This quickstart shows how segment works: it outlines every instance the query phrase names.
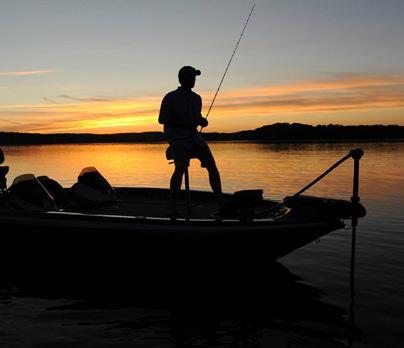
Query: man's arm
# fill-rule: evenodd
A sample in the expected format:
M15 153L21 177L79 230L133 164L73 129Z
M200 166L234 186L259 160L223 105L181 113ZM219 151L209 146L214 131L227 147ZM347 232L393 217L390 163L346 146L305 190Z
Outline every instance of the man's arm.
M169 95L166 95L163 99L161 104L159 116L158 121L161 124L168 124L170 119L172 115L172 109L170 101Z
M167 94L163 99L160 110L159 119L159 123L161 124L182 128L188 128L189 126L185 124L184 123L183 121L179 121L175 119L175 115L173 113L172 100L169 94Z
M199 117L197 123L197 125L202 127L203 128L208 126L208 122L206 118L203 117L201 113L202 107L202 98L198 95L199 98L198 99Z

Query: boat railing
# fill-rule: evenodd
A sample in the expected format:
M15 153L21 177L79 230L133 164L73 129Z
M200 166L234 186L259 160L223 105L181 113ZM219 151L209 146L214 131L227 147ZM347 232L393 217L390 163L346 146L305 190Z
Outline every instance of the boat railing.
M272 207L265 212L269 213L275 211L284 206L289 201L299 196L317 183L334 170L339 166L346 161L351 158L354 160L353 186L351 201L355 208L358 204L360 200L359 193L359 164L360 160L364 154L363 150L359 148L355 149L351 149L349 153L344 156L311 182L300 190L294 194L285 198L282 202Z
M352 203L357 203L360 201L359 194L359 162L361 158L364 154L363 150L359 148L355 149L351 149L350 152L339 160L325 171L310 183L304 187L299 191L293 195L285 199L283 203L296 197L300 195L306 191L330 173L347 160L351 158L354 160L353 188L353 193L351 199Z

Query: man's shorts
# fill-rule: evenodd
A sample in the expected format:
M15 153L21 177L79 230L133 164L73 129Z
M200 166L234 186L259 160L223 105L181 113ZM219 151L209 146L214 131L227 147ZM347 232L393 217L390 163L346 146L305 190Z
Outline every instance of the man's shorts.
M190 147L178 142L173 142L170 146L172 155L173 155L175 166L189 166L190 159L195 158L199 159L201 163L201 167L207 168L216 166L214 158L208 146L208 145L203 146L199 146L196 144Z

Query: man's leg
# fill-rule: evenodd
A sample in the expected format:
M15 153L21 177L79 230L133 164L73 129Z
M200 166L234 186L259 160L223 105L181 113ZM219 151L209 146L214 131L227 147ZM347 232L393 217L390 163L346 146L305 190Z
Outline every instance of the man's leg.
M219 172L216 166L217 165L210 165L206 167L209 175L209 182L213 192L217 197L221 196L222 192L221 181Z
M176 208L177 198L181 188L182 183L182 179L186 169L186 166L181 164L175 164L175 169L173 173L170 181L171 201L170 212L171 214L175 214L177 212Z
M187 150L182 146L174 143L171 147L174 159L175 168L170 181L171 200L170 207L170 213L174 218L177 213L176 204L177 202L177 198L181 188L182 183L182 179L188 165L187 158Z
M204 167L207 169L209 176L209 182L220 208L224 206L225 202L222 193L221 178L213 156L208 146L197 149L198 158L200 159L202 167Z

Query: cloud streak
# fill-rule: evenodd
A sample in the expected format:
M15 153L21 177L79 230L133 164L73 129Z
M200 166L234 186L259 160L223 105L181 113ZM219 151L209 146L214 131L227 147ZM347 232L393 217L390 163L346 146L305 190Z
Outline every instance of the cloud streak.
M24 76L41 75L55 73L59 70L56 69L50 69L46 70L38 70L22 71L4 72L0 72L0 77L20 76Z
M377 109L404 108L404 76L368 76L342 75L336 78L323 81L305 81L289 85L271 86L224 92L215 107L217 115L221 117L232 114L257 115L318 113L331 113L349 111L367 111Z
M376 110L390 110L404 109L404 75L364 75L345 74L323 80L309 81L299 81L292 84L267 86L225 91L220 94L212 111L218 131L230 128L222 126L231 122L232 130L238 130L249 124L245 119L250 119L251 128L257 127L270 117L276 115L278 119L284 114L298 122L302 115L321 115L325 123L337 123L343 113L352 112L370 113ZM89 132L104 133L155 130L161 129L157 122L157 117L162 97L125 98L107 97L78 97L64 94L44 99L48 103L24 105L0 105L0 129L10 131L49 132ZM205 103L204 112L205 114L214 93L201 93ZM11 118L18 120L18 125L5 122Z

